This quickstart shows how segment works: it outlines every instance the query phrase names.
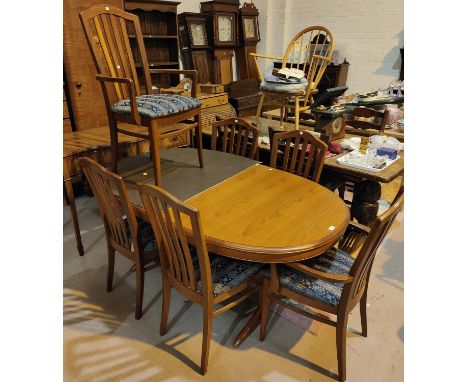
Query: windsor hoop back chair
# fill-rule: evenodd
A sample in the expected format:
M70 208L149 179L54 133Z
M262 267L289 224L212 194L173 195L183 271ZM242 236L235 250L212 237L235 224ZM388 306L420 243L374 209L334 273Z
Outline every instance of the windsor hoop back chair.
M260 86L262 93L258 107L256 117L258 126L258 121L261 116L263 106L265 103L265 95L269 93L280 94L284 95L285 102L276 102L270 103L280 107L280 123L282 127L285 109L291 106L290 99L294 99L293 105L295 112L295 126L297 130L299 126L299 113L308 109L313 102L313 95L317 93L317 87L326 69L327 65L331 62L331 58L334 48L334 40L330 31L326 28L322 26L311 26L299 32L294 36L289 44L283 57L266 55L255 53L249 53L254 57L256 65L261 82ZM282 60L282 68L290 68L302 70L305 75L304 80L297 84L287 84L271 82L266 81L259 65L258 58L278 60Z

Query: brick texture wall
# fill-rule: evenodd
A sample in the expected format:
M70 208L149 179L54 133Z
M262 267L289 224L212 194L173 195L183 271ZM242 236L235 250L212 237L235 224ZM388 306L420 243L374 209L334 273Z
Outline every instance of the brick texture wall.
M349 92L364 92L385 87L393 79L398 77L401 63L399 50L403 45L404 26L403 21L403 0L331 0L327 1L311 0L254 0L261 13L260 24L262 39L258 47L258 52L275 55L282 55L290 39L299 31L310 25L323 25L332 31L335 41L335 49L350 62L348 77ZM270 66L264 65L266 71Z

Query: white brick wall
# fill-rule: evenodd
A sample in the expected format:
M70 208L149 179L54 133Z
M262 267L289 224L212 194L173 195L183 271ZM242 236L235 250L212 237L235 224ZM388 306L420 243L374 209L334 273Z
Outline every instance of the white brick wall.
M399 50L403 45L403 0L330 0L326 1L312 0L254 0L257 7L263 11L259 21L261 32L263 36L258 48L258 52L275 55L282 54L291 38L299 31L311 25L322 25L331 30L335 40L335 47L350 64L348 75L349 92L364 92L385 87L393 79L398 77L401 63Z
M261 40L257 47L257 52L273 55L282 55L290 39L299 31L310 25L323 25L332 31L335 41L335 49L340 51L350 64L348 75L349 92L365 92L385 87L393 79L398 77L401 63L399 50L403 45L403 0L321 0L253 0L260 13L259 19ZM199 12L200 0L183 0L178 7L179 12Z

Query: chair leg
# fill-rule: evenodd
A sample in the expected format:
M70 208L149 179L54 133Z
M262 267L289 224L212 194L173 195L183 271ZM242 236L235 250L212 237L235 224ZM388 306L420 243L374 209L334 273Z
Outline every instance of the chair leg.
M360 313L361 321L362 335L363 337L367 337L367 290L366 290L361 298L360 303Z
M257 129L259 126L259 120L262 114L262 109L264 101L265 96L264 93L262 93L260 99L257 110L256 119L256 123Z
M107 284L107 292L111 292L113 289L113 278L114 274L115 256L115 249L110 245L109 240L107 240L108 258L108 263Z
M112 172L117 173L118 151L118 141L117 122L114 120L110 120L112 121L109 121L110 132L111 152L111 156Z
M78 252L80 256L84 256L84 251L81 236L76 207L73 190L72 184L69 179L69 175L67 174L67 178L65 181L64 179L66 198L70 205L70 209L73 223L75 236L77 247Z
M270 303L269 294L270 284L270 280L265 278L262 283L261 307L260 330L260 341L264 341L266 337L266 328L268 320L269 314Z
M200 168L204 167L203 157L202 136L202 128L200 115L201 109L199 109L199 113L195 116L195 120L197 123L196 132L197 130L197 147L199 162Z
M339 381L344 382L346 379L346 338L347 328L348 314L346 313L342 315L338 315L336 331L336 346L337 350L338 370Z
M299 128L299 97L296 96L295 99L295 129L298 130Z
M171 294L171 285L169 281L166 277L163 276L163 296L162 309L160 327L160 335L163 336L167 333L167 326L170 306Z
M159 187L161 186L161 181L160 148L160 141L157 124L157 120L152 120L150 130L149 128L150 144L150 150L152 157L154 175L155 181L155 185Z
M139 320L141 318L142 314L143 299L144 289L144 267L142 263L138 262L136 265L136 300L135 319Z
M209 352L211 340L213 314L212 305L208 306L204 306L203 317L203 335L202 344L201 367L201 375L205 375L208 365Z

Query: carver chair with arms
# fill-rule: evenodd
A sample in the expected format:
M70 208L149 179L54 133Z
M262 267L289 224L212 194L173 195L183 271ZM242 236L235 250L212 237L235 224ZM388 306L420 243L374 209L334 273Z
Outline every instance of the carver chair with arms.
M333 248L321 255L303 262L278 265L272 264L270 268L265 268L260 272L263 278L260 338L261 342L265 339L270 301L274 301L300 314L332 326L336 327L336 341L338 364L338 375L340 381L346 381L346 336L348 315L359 302L361 318L362 336L367 337L367 317L366 306L368 286L373 263L378 249L396 216L403 206L404 198L402 193L394 204L372 224L371 228L356 258L339 249ZM285 302L284 298L292 299L304 305L336 316L336 321L322 315L311 313Z
M254 159L258 152L258 145L259 129L243 119L239 118L231 118L225 120L214 122L212 126L211 149L242 156Z
M180 201L165 191L155 186L139 184L139 192L161 250L161 265L163 280L163 302L160 327L161 336L166 335L172 287L187 298L203 307L203 332L201 362L201 374L205 374L207 370L213 318L237 305L259 291L256 276L262 265L258 263L235 260L208 253L198 210ZM215 305L223 303L221 307L215 310ZM191 227L188 231L185 227Z
M270 167L278 168L283 170L311 180L318 183L322 170L327 149L327 145L322 141L311 133L307 131L298 130L287 132L276 132L271 134L272 138ZM282 163L277 167L278 154L282 156ZM285 143L280 145L280 140ZM281 146L281 152L278 150Z
M149 139L156 184L161 186L160 151L160 140L185 134L195 128L197 138L197 144L200 167L203 167L202 146L202 134L200 122L201 102L195 98L197 83L197 72L193 70L159 69L149 69L147 57L138 16L125 12L118 8L100 3L80 13L80 18L98 74L96 78L100 82L104 97L109 121L112 158L112 170L117 173L118 149L118 133ZM160 94L160 90L152 85L151 74L170 73L187 74L192 76L192 98L174 94ZM127 130L117 123L123 123L142 126L142 133ZM137 49L131 50L128 29L134 32ZM141 69L143 86L140 86L140 78L136 72ZM183 122L194 118L194 122L186 123Z
M144 272L152 268L159 263L158 248L150 225L141 220L136 218L135 214L130 202L125 184L121 177L113 173L89 158L84 157L79 159L80 165L88 181L99 206L100 214L104 223L107 243L108 257L107 292L112 291L115 257L116 251L135 263L136 281L136 303L135 318L140 319L142 315L144 284Z
M295 112L295 128L299 129L299 113L308 110L313 102L313 95L317 93L317 87L326 69L327 65L331 62L331 58L334 48L334 41L331 32L326 28L322 26L311 26L301 31L294 36L289 44L283 57L266 55L255 53L250 53L254 58L261 82L260 86L262 93L256 115L257 125L261 116L263 107L265 102L265 97L268 93L275 95L284 95L285 101L279 103L276 99L272 104L280 107L280 124L282 127L285 109L291 107L289 100L294 99L293 105ZM304 71L305 75L304 79L300 82L296 84L288 84L265 81L265 78L261 71L258 58L263 58L275 60L282 60L282 68L289 68L298 69Z

